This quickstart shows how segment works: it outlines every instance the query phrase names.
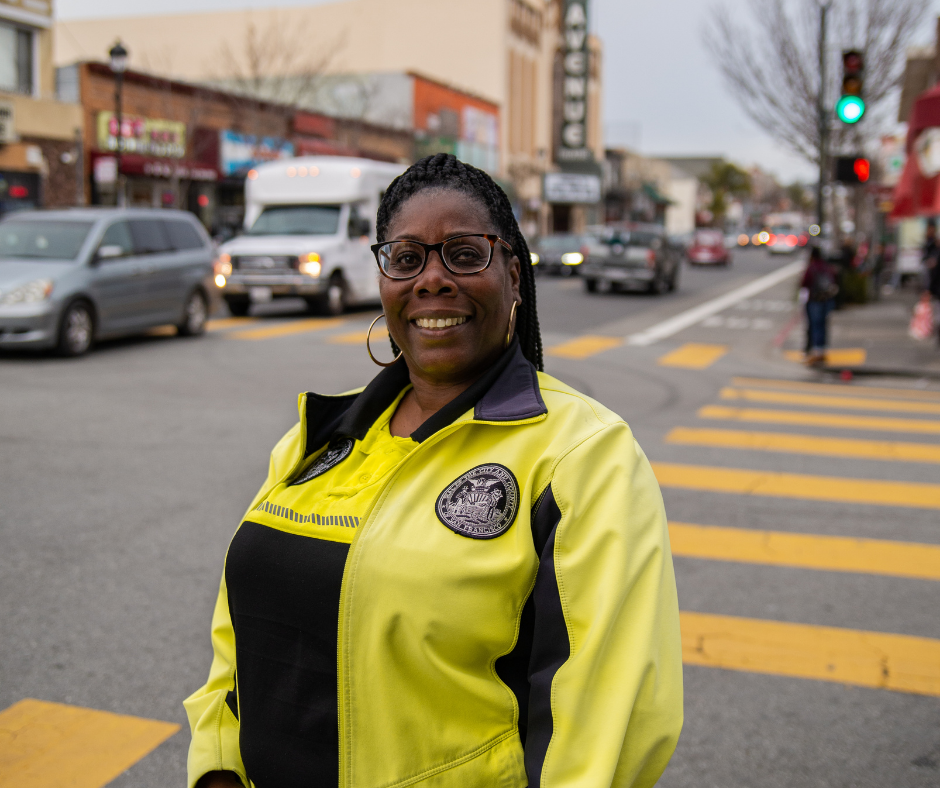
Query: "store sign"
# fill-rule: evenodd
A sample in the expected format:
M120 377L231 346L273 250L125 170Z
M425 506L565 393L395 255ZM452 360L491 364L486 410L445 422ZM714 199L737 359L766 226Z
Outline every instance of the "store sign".
M552 203L583 204L595 204L601 200L601 179L599 175L591 174L555 172L545 174L544 178L543 191L544 201Z
M563 29L563 69L560 102L561 100L559 147L556 156L558 163L593 161L593 156L587 145L587 124L589 63L587 15L587 0L566 0L564 6Z
M132 153L161 158L184 158L186 150L186 123L162 119L153 119L129 115L124 115L121 123L122 153ZM117 120L113 112L99 112L97 119L97 143L100 151L117 151L119 137Z
M275 137L257 137L253 135L245 135L230 131L221 131L220 136L220 169L223 176L232 177L244 176L250 169L265 162L294 157L294 147L291 142Z
M932 127L924 130L917 138L914 144L918 166L924 177L928 179L940 174L940 128Z
M15 123L14 103L7 101L0 101L0 144L16 142Z

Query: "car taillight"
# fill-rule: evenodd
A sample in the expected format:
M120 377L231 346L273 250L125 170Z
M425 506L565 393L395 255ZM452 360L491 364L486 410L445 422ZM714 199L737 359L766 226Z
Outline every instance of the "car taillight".
M656 260L656 255L654 250L650 249L646 253L646 266L651 269L655 268Z
M799 237L798 242L800 246L805 246L808 242L808 235L802 233Z
M774 234L769 234L768 239L766 242L767 245L771 245L775 244L777 240L777 236Z
M584 258L588 258L589 248L587 245L584 245L580 247L580 253Z
M797 246L798 241L797 237L792 234L786 236L786 244L791 247Z

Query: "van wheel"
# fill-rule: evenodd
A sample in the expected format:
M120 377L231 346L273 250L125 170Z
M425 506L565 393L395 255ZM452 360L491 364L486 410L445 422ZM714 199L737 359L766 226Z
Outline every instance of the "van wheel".
M246 297L225 296L225 301L230 312L233 316L240 317L247 316L249 312L251 304L250 299Z
M94 342L94 319L91 307L86 301L75 301L66 308L61 319L57 349L58 353L63 356L72 357L83 355L90 350Z
M183 321L176 326L180 336L196 336L205 332L208 315L208 307L206 298L200 290L196 290L189 297L185 305Z
M592 278L584 279L585 291L591 293L595 293L597 290L597 280Z

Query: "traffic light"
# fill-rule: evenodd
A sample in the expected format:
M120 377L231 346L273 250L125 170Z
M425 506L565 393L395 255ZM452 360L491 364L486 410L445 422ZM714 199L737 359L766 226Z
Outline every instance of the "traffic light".
M854 50L843 51L843 75L841 95L836 105L836 115L841 122L848 124L857 123L864 115L866 107L862 94L863 93L864 59L861 52Z
M869 159L861 156L841 156L835 158L835 181L847 184L858 184L867 182L870 177L871 167Z

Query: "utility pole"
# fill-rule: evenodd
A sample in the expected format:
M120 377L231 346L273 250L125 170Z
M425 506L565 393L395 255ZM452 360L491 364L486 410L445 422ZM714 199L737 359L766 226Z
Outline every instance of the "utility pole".
M821 233L825 220L824 197L824 190L826 183L827 154L828 150L828 113L825 101L827 78L827 60L826 56L827 36L827 15L833 0L828 0L820 5L819 60L820 81L817 106L818 116L819 156L819 171L816 198L817 198L817 222Z

